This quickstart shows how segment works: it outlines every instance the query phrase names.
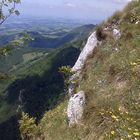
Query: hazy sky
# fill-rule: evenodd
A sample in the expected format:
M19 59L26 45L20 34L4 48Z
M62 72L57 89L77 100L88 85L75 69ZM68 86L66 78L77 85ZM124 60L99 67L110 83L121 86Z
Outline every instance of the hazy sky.
M93 20L93 19L97 20L101 20L104 19L109 16L115 11L124 7L129 0L22 0L22 2L20 6L21 15L28 16L50 17L54 17L71 18L76 19L74 18L86 19L84 20L89 19Z

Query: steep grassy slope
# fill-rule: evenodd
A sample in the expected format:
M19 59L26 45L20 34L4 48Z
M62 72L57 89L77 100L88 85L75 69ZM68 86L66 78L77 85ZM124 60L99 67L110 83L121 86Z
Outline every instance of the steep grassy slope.
M88 140L140 140L140 21L140 1L136 2L131 2L122 12L118 12L113 15L108 21L101 25L103 28L108 26L117 25L120 29L122 34L120 39L116 40L109 34L106 39L102 43L102 45L97 47L92 54L88 59L81 74L81 78L78 79L77 91L84 90L87 98L84 115L82 120L80 124L71 128L68 127L67 117L66 116L67 100L56 108L46 113L38 126L38 132L40 132L40 138L47 140Z

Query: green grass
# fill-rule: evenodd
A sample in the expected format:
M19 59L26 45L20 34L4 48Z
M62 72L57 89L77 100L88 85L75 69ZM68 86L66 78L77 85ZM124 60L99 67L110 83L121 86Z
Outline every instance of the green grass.
M114 43L116 42L110 44L110 41L105 43L101 48L97 48L95 53L92 58L87 61L85 68L83 71L83 79L80 83L82 90L85 90L87 98L87 104L85 110L84 120L84 124L89 127L91 133L87 134L94 139L100 139L101 136L104 139L128 139L127 135L130 135L134 138L133 134L127 131L127 127L133 128L132 132L136 129L140 130L140 125L138 124L140 115L139 108L140 110L139 101L140 101L139 94L139 90L140 76L139 67L140 63L135 61L140 60L139 55L140 53L139 46L135 46L129 42L125 42L120 40L120 42ZM117 121L112 119L112 115L117 116ZM115 135L112 135L111 132L115 132ZM115 46L119 50L115 51ZM123 108L123 109L119 111L119 108ZM132 121L126 119L132 119ZM135 120L135 123L131 122ZM94 133L97 133L93 137ZM128 114L124 113L128 112ZM125 127L121 126L125 125Z
M66 112L68 103L68 99L67 96L63 103L61 103L54 109L47 112L46 112L38 126L37 130L36 131L35 135L41 139L48 140L81 140L83 135L87 134L88 132L88 128L82 124L78 125L80 126L74 125L76 126L70 127L68 125L67 115Z

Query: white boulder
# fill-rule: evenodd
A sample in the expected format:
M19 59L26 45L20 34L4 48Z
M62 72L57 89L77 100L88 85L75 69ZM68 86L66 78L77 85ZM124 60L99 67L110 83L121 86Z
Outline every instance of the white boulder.
M121 37L121 33L119 29L115 28L113 30L113 35L116 40L120 38Z
M69 122L69 126L72 126L74 124L80 123L79 122L82 117L84 109L85 101L85 95L84 91L81 91L79 92L70 98L68 105L67 112L67 114Z

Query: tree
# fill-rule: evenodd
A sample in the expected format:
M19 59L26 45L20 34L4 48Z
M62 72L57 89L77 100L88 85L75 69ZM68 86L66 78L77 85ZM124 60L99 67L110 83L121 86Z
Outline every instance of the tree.
M16 14L18 16L20 14L18 10L16 9L16 5L20 3L22 1L20 0L1 0L0 5L0 25L2 25L12 14ZM0 55L7 55L9 51L11 48L9 48L9 44L0 48Z
M1 0L0 5L0 25L2 25L12 14L16 14L18 16L20 14L18 10L16 9L16 5L20 3L22 1L18 0Z

